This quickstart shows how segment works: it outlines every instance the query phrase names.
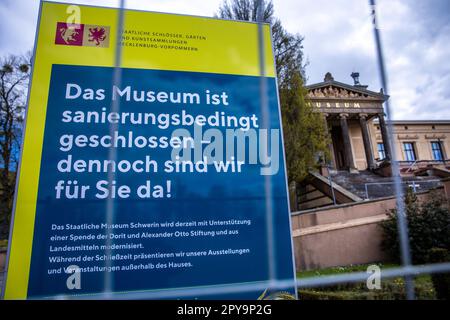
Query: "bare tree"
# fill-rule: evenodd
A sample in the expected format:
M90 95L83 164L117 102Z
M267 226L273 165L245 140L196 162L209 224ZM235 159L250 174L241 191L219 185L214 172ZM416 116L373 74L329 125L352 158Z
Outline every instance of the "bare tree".
M314 111L311 105L307 103L307 91L304 87L306 77L305 72L306 64L303 60L303 37L297 34L291 34L283 27L281 21L274 17L274 8L271 0L260 1L256 0L223 0L217 15L221 18L236 20L256 21L260 4L264 4L263 21L271 24L276 68L283 126L284 140L288 178L293 187L291 191L295 190L296 182L300 182L306 178L310 170L318 166L317 155L324 154L327 159L330 155L327 148L329 136L320 113Z
M305 79L305 71L306 64L303 60L303 37L297 34L291 34L283 27L280 20L274 16L274 9L273 2L265 0L261 1L255 0L224 0L221 5L216 16L225 19L249 21L257 21L257 16L261 2L264 6L263 21L271 24L277 75L280 85L286 84L288 70L292 72L294 70L300 73L301 77Z
M0 165L0 239L7 237L11 216L12 207L15 188L15 184L21 146L22 128L26 104L28 83L29 84L31 61L31 52L23 56L10 55L0 59Z
M230 1L224 0L218 11L218 16L225 19L241 20L246 21L257 21L257 17L260 1L256 0L232 0ZM271 23L273 18L274 13L274 9L272 1L267 1L263 0L262 2L264 5L263 21L266 22Z

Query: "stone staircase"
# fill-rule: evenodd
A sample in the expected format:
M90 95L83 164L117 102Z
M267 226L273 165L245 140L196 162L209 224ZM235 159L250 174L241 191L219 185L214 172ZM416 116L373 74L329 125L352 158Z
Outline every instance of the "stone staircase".
M372 199L391 196L395 195L394 185L392 177L382 177L369 171L361 171L357 174L351 173L347 171L338 171L331 175L333 182L353 193L363 199ZM402 177L402 185L405 191L409 187L415 189L417 192L424 191L441 186L440 178L436 176L416 176L412 177Z

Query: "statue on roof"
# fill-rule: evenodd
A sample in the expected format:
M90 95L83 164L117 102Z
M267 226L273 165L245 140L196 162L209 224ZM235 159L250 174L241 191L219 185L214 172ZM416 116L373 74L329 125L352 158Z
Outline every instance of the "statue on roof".
M328 71L325 75L324 82L329 82L334 81L334 79L331 73L329 72Z

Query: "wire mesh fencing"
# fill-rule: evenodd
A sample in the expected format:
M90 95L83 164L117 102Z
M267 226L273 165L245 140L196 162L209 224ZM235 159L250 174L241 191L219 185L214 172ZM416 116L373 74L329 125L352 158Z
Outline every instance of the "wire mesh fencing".
M190 296L194 297L259 290L263 291L268 288L275 289L282 289L293 285L298 289L323 287L346 283L366 282L369 276L367 272L344 273L338 275L316 276L298 279L277 279L274 272L270 272L270 278L266 281L228 285L147 291L143 292L121 293L113 293L114 286L112 274L108 271L105 275L105 284L104 292L99 294L79 297L75 296L60 296L55 298L62 299L166 299ZM450 272L450 263L431 264L416 266L412 265L411 253L408 232L407 219L403 199L406 189L410 188L417 192L434 188L440 186L440 180L408 181L402 181L399 174L398 162L392 161L394 177L392 182L365 184L366 199L377 197L382 190L384 194L387 190L396 197L399 237L401 246L402 265L399 267L382 270L380 274L381 279L401 277L405 279L406 299L415 299L414 286L414 278L420 275ZM377 19L377 8L375 0L369 0L377 55L377 60L384 93L389 95L387 76L383 54L381 37ZM258 40L261 76L260 88L261 114L267 115L267 92L264 67L265 63L263 38L261 32L263 22L261 13L265 2L260 0L259 5L260 12L258 21L259 27L256 36ZM120 85L122 71L121 67L122 47L117 45L115 53L114 77L111 84L118 86ZM116 36L118 44L124 26L126 1L121 0L118 6L118 13L117 20L119 25ZM266 219L268 223L267 228L267 234L270 240L275 235L274 214L271 203L267 203ZM390 103L386 101L385 107L390 145L394 144ZM105 220L112 224L115 215L114 200L108 203ZM276 253L269 240L268 248L269 266L273 266ZM270 179L266 179L265 193L266 199L271 199L271 190ZM113 161L117 156L116 151L113 147L107 158ZM120 108L120 100L116 100L112 107L113 111L118 112ZM393 160L397 159L394 148L391 149ZM0 288L4 280L3 275L0 273ZM107 178L112 182L116 177L112 174ZM114 132L117 128L112 124L109 131Z
M409 188L416 192L432 189L441 186L440 180L408 181L401 181L400 173L399 161L392 161L393 181L382 185L369 183L365 185L366 199L374 196L383 188L385 193L387 189L396 196L398 226L402 261L402 265L399 267L382 270L380 274L381 279L401 277L405 280L406 299L415 299L414 284L414 277L425 274L450 272L450 263L432 264L417 266L412 266L411 252L408 237L407 219L403 199L405 191ZM204 288L194 288L186 290L170 290L162 292L146 293L138 293L119 297L132 299L163 298L175 298L180 295L189 295L196 296L254 290L255 288L263 290L268 288L275 289L282 289L292 283L292 279L275 279L272 272L270 279L266 282L228 286L223 286ZM314 288L346 283L366 282L369 276L367 272L358 272L335 275L318 276L296 279L295 284L296 289ZM380 30L377 15L377 6L375 0L369 0L379 72L384 94L389 95L387 73L385 67ZM264 67L264 44L261 36L262 18L261 14L264 10L264 1L259 0L259 10L258 19L259 27L258 36L260 65ZM267 114L267 97L264 68L261 67L260 97L262 114ZM394 146L391 108L388 100L384 105L387 122L389 145ZM274 212L269 210L266 214L268 222L268 235L273 237L274 231L273 218ZM276 255L272 248L268 248L269 252L269 265L273 265L273 260ZM270 196L270 180L266 180L266 196ZM391 153L393 160L397 159L395 148L391 148ZM124 11L125 1L121 1L119 11ZM119 64L116 64L117 72L120 72ZM117 48L117 55L120 56L120 48Z
M379 182L375 183L364 183L365 198L366 200L385 197L391 195L395 194L394 182ZM401 184L404 194L408 189L416 193L424 192L430 190L438 188L442 186L442 181L437 179L429 179L425 180L420 180L402 181Z
M406 190L409 188L416 192L431 189L440 186L440 180L416 181L402 181L400 174L400 167L395 153L394 142L391 107L388 99L385 103L385 113L387 120L388 141L388 149L391 145L392 165L392 171L394 178L392 182L384 183L365 184L366 200L373 196L377 197L377 192L385 191L388 188L389 193L396 195L396 207L402 263L401 267L383 270L380 272L381 279L403 277L405 282L406 294L406 298L410 300L415 299L414 281L414 277L425 274L444 273L450 272L450 263L434 264L429 264L421 266L413 266L409 241L407 220L403 198ZM361 272L357 273L353 273L305 278L297 281L297 288L312 288L337 284L367 281L368 277L367 272ZM388 81L377 14L378 7L375 0L369 0L374 37L377 56L377 62L383 90L384 94L389 94L388 85Z

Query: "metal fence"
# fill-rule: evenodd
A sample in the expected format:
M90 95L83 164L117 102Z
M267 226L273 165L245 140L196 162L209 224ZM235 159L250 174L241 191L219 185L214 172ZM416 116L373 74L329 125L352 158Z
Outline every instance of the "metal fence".
M426 274L450 272L450 263L432 264L421 266L412 266L411 252L409 244L407 220L403 200L404 190L400 176L400 169L395 150L395 148L391 148L391 154L393 159L392 164L392 170L394 177L394 182L393 182L396 199L399 236L402 261L402 266L398 268L382 271L381 278L403 277L405 281L406 293L407 300L415 300L414 281L414 276ZM312 277L308 279L297 280L297 287L300 288L326 286L334 284L367 281L367 273L361 273L350 273L324 277ZM369 0L369 4L371 9L371 15L377 55L377 60L383 91L387 95L389 95L387 74L386 72L380 31L377 19L377 8L375 0ZM387 120L389 146L394 146L392 116L389 100L385 101L385 112Z
M395 182L379 182L375 183L364 183L365 195L366 200L370 199L383 197L387 194L395 194ZM416 193L429 190L434 189L441 186L442 184L441 180L435 179L431 179L427 180L421 180L405 181L401 182L401 186L404 192L409 189Z
M404 277L407 299L415 299L414 286L414 276L433 273L450 271L450 263L419 266L412 266L408 235L408 229L403 200L404 188L400 175L394 175L392 186L396 197L399 237L401 246L402 267L382 271L381 278ZM283 280L275 279L272 273L269 282L250 285L246 284L230 287L202 288L179 291L178 290L155 293L151 294L152 298L175 297L180 295L193 294L202 295L202 294L225 293L237 291L250 291L258 288L262 290L268 288L281 289L291 284L291 280ZM296 279L296 288L306 288L326 286L342 283L346 283L366 281L368 277L367 272L359 272L328 276ZM387 77L383 55L381 38L377 20L377 8L375 0L369 0L374 35L380 76L383 89L385 94L389 94ZM264 66L264 39L262 35L262 12L264 12L264 0L259 0L259 11L258 18L259 22L258 35L261 78L260 85L262 120L267 121L264 117L267 113L267 97ZM388 99L385 104L385 113L387 118L389 145L393 147L393 130L391 120L391 110ZM271 223L274 212L269 209L266 214L269 223L268 234L272 236L274 227ZM120 47L117 47L116 71L120 74ZM120 0L119 21L123 21L123 10L126 0ZM151 298L147 293L128 296L127 298ZM393 173L399 172L400 168L397 161L392 161ZM273 248L269 248L269 266L273 265ZM394 147L391 151L393 159L397 159ZM412 186L416 191L421 187L414 182ZM270 185L266 185L266 191L270 189ZM265 183L271 183L268 178Z
M394 181L389 184L396 196L399 236L401 247L402 266L381 271L381 279L400 277L405 279L406 299L415 299L414 286L414 277L423 274L450 272L450 263L433 264L418 266L413 266L411 262L411 254L408 237L408 230L403 199L405 184L398 175L394 175ZM112 294L110 284L111 284L110 273L105 273L105 283L107 284L103 293L98 295L92 295L87 298L96 299L100 298L109 299L138 299L177 298L181 296L198 296L214 294L225 294L233 292L246 292L258 289L263 290L268 288L275 289L282 289L292 285L292 279L276 279L271 272L271 278L267 281L249 284L215 286L206 288L199 287L179 290L160 290L152 292ZM298 279L294 282L297 288L313 288L345 283L364 282L368 279L368 274L363 272L324 276L320 276ZM369 0L380 76L383 89L385 94L389 94L382 47L382 43L377 21L377 9L375 0ZM262 23L261 14L264 1L259 0L259 31L257 35L259 43L259 58L264 62L264 40L261 35ZM262 115L267 114L267 96L264 72L261 67L261 104ZM117 45L115 62L114 85L120 83L121 75L121 47ZM388 100L385 104L385 111L387 118L389 140L392 147L393 141L390 104ZM118 20L120 24L116 38L120 39L120 32L123 28L125 0L120 0L118 15ZM106 218L109 222L114 214L114 203L109 204ZM273 265L273 248L269 248L269 265ZM392 161L393 173L399 172L399 166L396 161ZM268 221L272 222L274 213L269 209L267 213ZM273 234L273 224L269 224L268 235ZM411 186L417 190L422 187L413 182ZM120 109L120 103L118 102L113 107L116 111ZM398 159L395 155L395 148L391 148L393 159ZM57 298L66 299L73 299L78 297L68 296ZM109 157L115 158L114 150ZM111 175L109 179L113 180L115 176ZM372 187L366 184L366 190ZM266 191L270 190L270 186L266 186Z

